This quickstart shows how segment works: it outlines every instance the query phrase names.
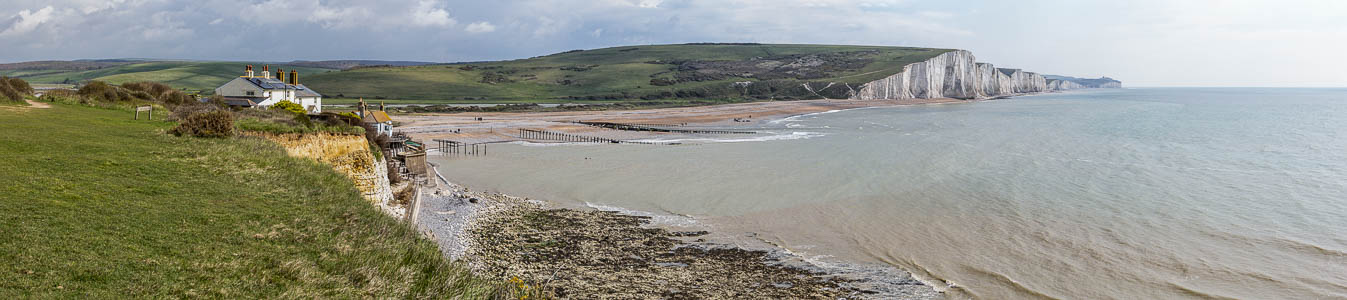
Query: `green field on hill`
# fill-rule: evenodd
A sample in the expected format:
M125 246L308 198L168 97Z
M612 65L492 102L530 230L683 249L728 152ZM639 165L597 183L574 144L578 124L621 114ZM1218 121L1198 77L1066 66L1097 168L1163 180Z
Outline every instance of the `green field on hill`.
M33 83L46 83L80 82L92 80L104 81L113 84L148 81L167 84L176 88L212 93L215 88L236 77L243 75L245 66L251 63L260 74L262 63L232 62L142 62L105 67L89 70L43 69L0 70L0 75L22 78ZM300 73L301 80L313 75L336 70L328 69L273 65L272 72L281 67L287 71L294 69Z
M261 298L341 298L492 299L501 285L472 276L466 268L445 258L435 244L365 201L348 178L315 161L290 157L280 146L260 138L213 139L177 137L163 133L172 122L133 120L129 111L54 104L52 108L0 106L8 117L0 121L0 207L0 299L60 298L65 299L172 298L256 299Z
M306 84L332 98L398 99L400 103L419 101L426 103L566 102L561 100L716 99L800 99L842 96L852 87L897 73L906 65L950 51L945 49L863 46L725 44L686 44L678 45L634 46L568 52L521 60L464 64L399 67L371 67L324 73L309 77ZM807 83L811 85L812 92L802 87ZM736 82L754 82L736 86Z
M684 100L749 101L842 98L862 84L900 72L905 65L925 60L952 50L907 47L758 44L682 44L678 45L648 45L572 51L526 59L492 62L406 66L360 66L344 70L276 65L272 68L299 69L301 81L337 104L354 103L353 99L386 100L391 104L512 103L594 103L642 100ZM242 74L244 62L187 62L66 61L62 62L34 62L0 65L0 75L19 77L34 83L55 83L100 80L115 84L142 81L152 81L207 94L223 83ZM339 65L309 63L313 66ZM260 71L262 63L252 63Z

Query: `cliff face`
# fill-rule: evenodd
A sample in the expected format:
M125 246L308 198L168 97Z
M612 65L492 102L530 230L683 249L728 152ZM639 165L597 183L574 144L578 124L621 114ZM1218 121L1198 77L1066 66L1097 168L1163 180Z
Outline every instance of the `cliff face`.
M1002 69L988 63L978 63L970 51L957 50L942 54L925 61L907 65L897 74L865 84L852 94L851 99L865 100L888 99L892 100L941 98L972 99L987 98L1070 89L1097 87L1121 87L1121 83L1111 79L1103 78L1114 82L1090 86L1067 80L1054 80L1052 85L1044 75L1015 69Z
M997 70L992 64L984 63L977 63L977 81L979 96L984 97L993 97L999 95L1009 95L1014 93L1013 84L1011 77Z
M890 76L867 84L854 94L852 99L907 99L952 98L968 99L977 97L975 66L975 60L971 52L959 50L942 54L925 61L911 64L904 67L902 72Z
M283 146L290 156L312 159L329 165L339 173L344 174L354 182L356 187L368 201L379 206L384 212L395 217L402 217L405 209L394 204L394 196L387 175L387 166L385 158L376 158L364 136L336 135L324 133L312 134L283 134L247 133L245 134L266 138Z
M1087 87L1078 83L1070 81L1064 80L1058 80L1054 79L1048 81L1048 90L1063 90L1082 89Z

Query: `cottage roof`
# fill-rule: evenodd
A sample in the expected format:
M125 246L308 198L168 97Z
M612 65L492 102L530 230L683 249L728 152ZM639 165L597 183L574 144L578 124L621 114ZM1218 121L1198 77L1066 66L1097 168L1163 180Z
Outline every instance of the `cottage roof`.
M322 95L314 91L301 84L291 85L275 78L261 77L244 78L244 79L256 86L265 90L285 90L283 89L295 90L298 97L318 97Z
M320 94L312 90L301 84L297 85L294 85L296 92L297 97L320 97Z
M378 123L384 123L392 121L388 114L383 111L368 111L364 119L365 122Z

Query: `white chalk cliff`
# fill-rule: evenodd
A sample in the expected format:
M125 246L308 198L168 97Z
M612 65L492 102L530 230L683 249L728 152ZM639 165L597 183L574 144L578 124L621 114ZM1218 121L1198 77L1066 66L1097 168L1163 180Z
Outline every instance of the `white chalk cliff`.
M987 63L978 63L971 52L963 50L956 50L944 53L924 61L907 65L898 73L863 85L851 95L851 99L865 100L888 99L896 100L909 99L951 98L960 99L980 99L1072 89L1098 87L1121 87L1121 83L1107 78L1108 82L1094 86L1088 86L1066 79L1048 80L1044 75L1015 69L1001 69Z

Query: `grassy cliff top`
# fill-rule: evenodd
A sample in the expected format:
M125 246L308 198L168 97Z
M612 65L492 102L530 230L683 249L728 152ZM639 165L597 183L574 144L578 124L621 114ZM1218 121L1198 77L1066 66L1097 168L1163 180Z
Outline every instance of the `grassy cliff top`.
M0 107L9 117L0 120L0 154L0 228L0 298L438 298L493 299L500 293L500 284L473 276L466 268L445 258L433 243L365 201L347 177L316 161L289 157L279 145L257 138L216 139L175 137L162 132L174 124L157 120L163 116L156 110L156 121L132 120L130 111L52 104L52 108Z

